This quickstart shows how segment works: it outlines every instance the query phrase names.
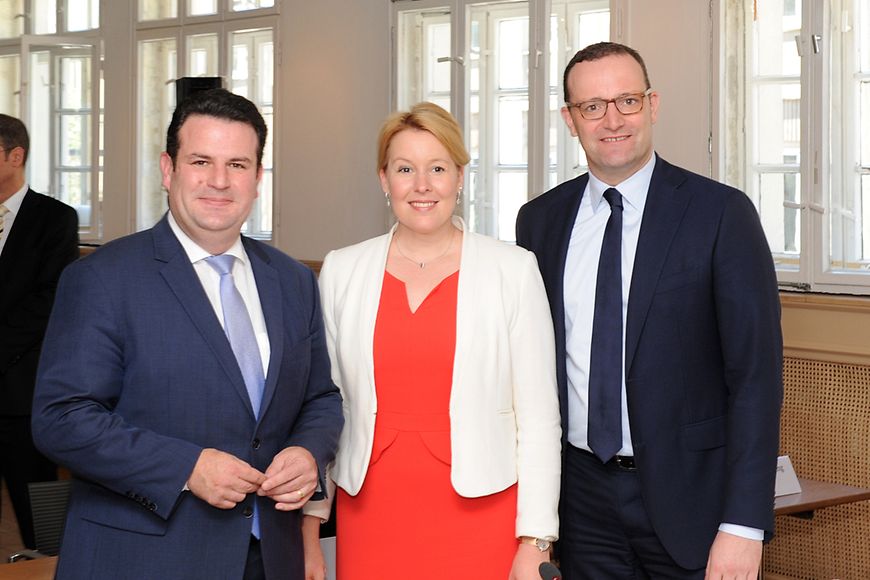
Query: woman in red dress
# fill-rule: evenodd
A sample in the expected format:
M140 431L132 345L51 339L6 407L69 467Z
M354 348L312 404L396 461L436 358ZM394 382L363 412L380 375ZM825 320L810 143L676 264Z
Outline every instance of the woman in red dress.
M534 257L523 249L466 231L464 222L453 214L460 199L468 157L456 119L435 104L421 102L408 112L393 114L383 125L379 139L378 170L382 186L397 223L388 234L328 254L320 274L321 293L333 379L343 392L346 423L329 477L339 488L328 495L337 498L337 576L340 580L439 579L537 580L539 564L549 559L549 542L556 540L560 466L560 423L555 377L552 324L546 296ZM322 578L324 565L317 538L319 524L329 513L329 501L309 503L303 525L308 578Z

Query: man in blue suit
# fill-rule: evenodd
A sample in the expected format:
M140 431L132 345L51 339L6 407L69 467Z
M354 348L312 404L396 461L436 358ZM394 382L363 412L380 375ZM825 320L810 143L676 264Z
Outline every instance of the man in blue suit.
M332 459L343 422L340 395L331 380L315 277L311 271L270 246L239 235L258 193L266 131L264 120L252 102L221 89L196 93L181 103L173 115L160 165L171 211L152 229L111 242L67 270L61 279L41 358L33 409L33 438L44 453L73 472L75 479L57 572L58 579L295 579L304 577L299 507L326 488L321 475Z
M764 540L772 534L774 485L782 391L782 345L777 284L770 252L754 206L744 193L667 163L653 152L652 133L660 97L650 86L644 61L635 50L616 43L599 43L579 51L565 69L563 118L586 152L590 172L563 184L524 205L517 219L517 242L536 253L549 296L557 343L557 365L564 439L560 553L565 578L756 578Z

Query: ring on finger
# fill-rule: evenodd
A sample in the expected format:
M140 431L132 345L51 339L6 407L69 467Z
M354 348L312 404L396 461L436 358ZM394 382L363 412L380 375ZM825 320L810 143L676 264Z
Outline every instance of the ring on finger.
M299 500L302 500L304 496L305 495L303 490L302 489L298 489L297 491L299 498Z

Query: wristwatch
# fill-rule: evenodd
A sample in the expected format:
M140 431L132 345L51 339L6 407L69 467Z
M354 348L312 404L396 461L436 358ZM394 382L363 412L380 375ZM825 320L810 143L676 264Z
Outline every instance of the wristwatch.
M521 536L519 539L520 543L532 545L536 547L540 552L546 552L550 549L551 543L549 540L534 537L526 536Z

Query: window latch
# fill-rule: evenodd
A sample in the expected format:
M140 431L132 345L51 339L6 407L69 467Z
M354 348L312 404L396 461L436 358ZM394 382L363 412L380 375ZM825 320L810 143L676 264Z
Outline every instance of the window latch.
M459 64L464 66L464 61L463 57L459 56L455 57L443 56L445 57L438 57L436 60L437 63L452 62Z

